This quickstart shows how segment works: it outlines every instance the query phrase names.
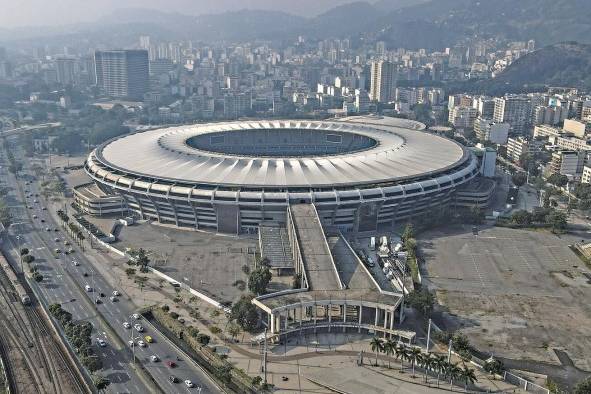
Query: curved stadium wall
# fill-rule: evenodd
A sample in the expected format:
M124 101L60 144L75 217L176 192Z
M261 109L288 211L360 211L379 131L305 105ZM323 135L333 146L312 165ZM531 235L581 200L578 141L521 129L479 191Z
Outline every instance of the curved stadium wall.
M382 225L392 225L451 202L458 188L472 180L478 173L477 161L473 154L455 142L420 131L399 127L357 122L275 120L203 124L139 132L112 140L96 148L89 156L85 164L86 171L103 192L122 196L128 209L143 218L180 227L228 233L255 232L260 224L285 223L287 206L294 203L314 203L322 222L349 231L371 231Z

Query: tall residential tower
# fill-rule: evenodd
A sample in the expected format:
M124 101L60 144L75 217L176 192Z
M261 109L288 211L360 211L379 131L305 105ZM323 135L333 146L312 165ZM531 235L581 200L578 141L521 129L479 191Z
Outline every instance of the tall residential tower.
M95 51L96 84L109 96L119 98L127 98L137 100L142 100L144 95L149 89L149 67L148 52L145 50L110 50L106 51Z

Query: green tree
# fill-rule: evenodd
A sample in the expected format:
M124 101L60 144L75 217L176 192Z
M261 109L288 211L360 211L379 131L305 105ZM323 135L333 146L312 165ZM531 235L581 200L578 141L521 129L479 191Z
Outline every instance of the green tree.
M401 343L397 346L395 350L396 358L401 360L401 372L404 368L404 361L409 359L409 350L406 345L405 345Z
M270 270L266 267L261 267L254 270L250 273L248 281L248 287L251 292L257 295L265 293L267 287L272 277Z
M409 352L409 357L411 362L412 368L412 373L413 379L415 376L415 367L419 358L421 355L421 351L420 349L416 347L412 347Z
M573 391L573 394L591 394L591 378L587 378L576 385Z
M465 390L466 392L467 390L468 384L474 384L477 380L474 369L469 368L464 365L459 374L459 378L464 382Z
M511 217L511 221L516 224L523 226L527 226L531 224L532 220L532 215L528 212L524 210L521 210L514 212Z
M376 356L376 362L375 364L377 367L378 363L378 353L383 351L384 350L384 346L383 341L379 338L374 336L370 342L370 344L371 350L375 352Z
M553 173L548 177L547 181L552 184L556 186L561 187L565 186L568 182L568 177L564 175L562 175L558 173Z
M523 172L516 172L512 177L512 181L515 186L519 187L523 186L526 182L527 178L527 175Z
M389 338L385 340L383 344L384 352L388 357L388 368L389 370L391 366L390 361L390 356L395 353L396 346L396 342L393 339Z
M239 324L241 328L247 331L251 331L255 329L258 325L259 317L258 312L256 306L251 303L251 298L244 296L232 306L230 315L230 319L235 321Z
M406 298L409 305L415 309L421 312L425 316L429 316L433 309L435 301L433 294L429 292L426 288L422 288L419 290L415 289L410 292Z
M235 323L229 323L226 330L233 340L240 334L241 329L239 325Z
M407 239L409 239L414 238L415 234L414 233L414 228L411 222L407 223L404 229L403 233L401 237L402 242L405 243Z
M560 211L554 210L552 210L547 216L546 218L547 224L551 225L552 229L556 231L559 230L563 230L566 228L567 224L567 217L565 213Z
M110 384L110 380L104 377L100 376L95 376L93 380L95 387L98 391L100 393L105 391Z

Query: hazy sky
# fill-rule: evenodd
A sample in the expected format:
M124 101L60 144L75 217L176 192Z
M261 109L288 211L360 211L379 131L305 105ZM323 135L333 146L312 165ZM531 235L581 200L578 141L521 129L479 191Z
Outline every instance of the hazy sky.
M263 9L278 10L306 16L316 15L334 6L348 3L355 0L0 0L0 27L40 26L47 25L60 25L91 21L118 8L149 8L173 12L182 12L194 15L198 14L223 12L227 10L252 9Z

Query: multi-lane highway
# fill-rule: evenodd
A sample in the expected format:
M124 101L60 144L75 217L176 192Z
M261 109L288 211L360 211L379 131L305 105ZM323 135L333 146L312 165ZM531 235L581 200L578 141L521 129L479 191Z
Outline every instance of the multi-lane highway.
M112 382L107 391L115 393L139 393L163 391L167 393L208 392L220 392L217 388L198 366L188 359L160 334L149 328L146 323L133 317L137 307L125 295L113 296L114 292L125 293L110 284L102 273L108 269L108 257L95 255L92 250L83 252L52 215L54 208L42 197L39 185L27 171L26 166L18 178L8 172L4 164L0 170L0 178L10 189L6 199L11 208L13 219L7 235L13 250L6 250L16 255L17 250L23 247L29 248L44 279L39 288L47 303L61 303L64 309L72 313L74 319L90 321L95 328L93 339L96 352L103 358L104 370L100 372ZM138 332L134 327L135 323L142 325L144 331ZM74 253L66 255L63 251L73 248ZM153 343L147 343L146 335L153 338ZM143 374L136 364L141 364L144 368ZM100 339L107 344L103 347L99 345ZM135 345L131 348L129 340L134 340ZM137 345L141 339L146 346ZM133 349L137 361L132 360ZM92 291L87 291L86 286L92 287ZM150 382L150 375L157 383Z

